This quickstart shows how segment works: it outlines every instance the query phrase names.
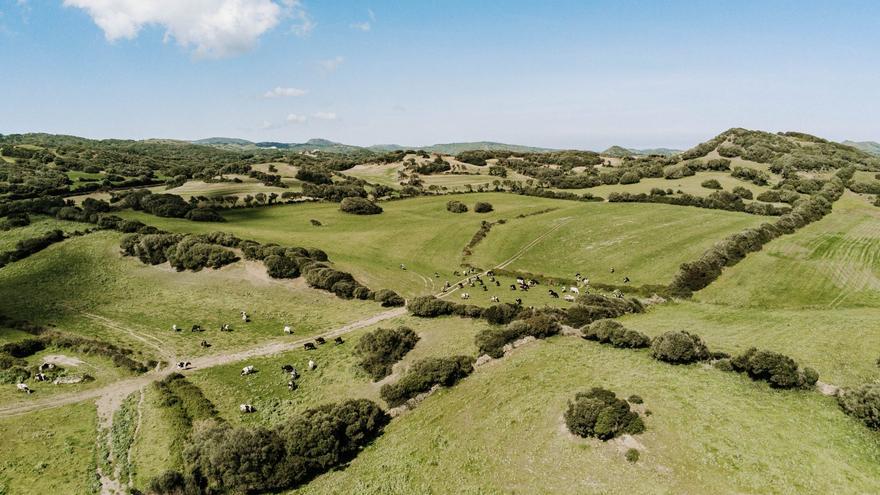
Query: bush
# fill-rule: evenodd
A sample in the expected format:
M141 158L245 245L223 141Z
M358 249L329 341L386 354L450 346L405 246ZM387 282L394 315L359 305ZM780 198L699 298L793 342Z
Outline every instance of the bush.
M706 180L701 183L701 187L709 189L721 190L723 188L722 187L719 181L715 179L710 179Z
M185 218L192 221L205 222L225 222L225 219L215 210L211 208L194 208L185 215Z
M753 380L765 380L774 388L797 388L812 387L818 379L818 374L813 370L809 368L799 371L797 362L787 356L770 351L758 350L754 347L749 349L744 353L731 359L730 363L733 369L738 372L746 372Z
M753 195L752 191L742 186L736 186L732 189L732 193L741 199L746 199L750 200L753 199Z
M875 430L880 430L880 383L870 383L861 386L855 389L845 389L838 396L838 403L845 413L854 417L862 421L868 427Z
M632 395L626 400L630 403L633 404L642 404L643 400L641 396L637 395Z
M448 387L453 385L473 371L473 358L466 356L454 356L445 358L426 358L415 363L405 376L393 384L383 385L380 391L381 397L392 407L400 406L410 399L421 393L429 391L435 385Z
M374 300L380 303L384 307L399 307L405 305L405 299L390 289L381 289L375 293Z
M301 165L296 174L295 178L301 181L316 184L332 184L332 176L330 172L323 167L305 164L307 165Z
M162 495L182 495L186 493L187 486L183 475L176 471L168 470L150 480L148 487L150 493Z
M15 213L11 214L4 220L0 224L0 230L9 230L13 228L21 227L26 226L30 224L30 217L25 211L20 213Z
M525 337L529 336L541 339L560 333L561 327L555 319L546 315L535 315L523 320L516 320L505 327L497 328L491 328L480 331L475 338L475 342L480 354L486 354L494 358L499 358L503 356L503 346Z
M493 211L493 207L490 203L486 202L477 202L474 206L474 211L477 213L487 213Z
M626 460L629 462L634 463L638 461L640 457L640 454L638 450L634 448L631 448L626 451L625 456Z
M630 405L624 400L617 398L613 392L599 388L593 388L589 391L576 394L574 401L570 401L564 416L566 424L570 432L583 437L596 437L603 440L608 440L620 434L637 434L645 431L644 423L636 412L630 410Z
M464 213L468 211L468 207L463 203L459 201L449 201L446 205L447 210L454 213Z
M187 236L176 244L167 248L165 254L170 264L179 271L188 270L198 271L205 267L212 268L220 268L226 265L237 262L239 258L231 251L219 245L204 241L200 236Z
M607 343L619 348L645 348L649 346L651 341L648 336L636 331L627 329L617 321L610 319L602 319L594 322L588 327L582 328L582 335L584 339L596 341L602 343Z
M421 296L413 299L408 306L408 310L415 316L432 318L434 317L453 314L454 308L454 304L447 301L441 300L433 296Z
M613 298L595 294L584 294L579 297L576 304L566 310L566 323L574 327L582 327L597 320L611 318L615 318L626 314L635 313L639 313L643 311L643 306L636 299L617 298Z
M521 307L510 303L503 303L491 306L485 309L482 316L491 324L507 324L514 320L521 310Z
M342 200L340 206L341 211L348 213L359 215L371 215L383 213L383 209L379 206L370 201L365 198L357 197L347 197Z
M624 185L638 183L641 177L637 172L633 171L627 171L620 176L619 183Z
M708 349L699 336L682 331L671 331L654 338L651 344L651 349L652 357L658 360L674 364L685 364L708 359L710 356Z
M65 237L64 233L60 230L55 229L38 237L25 239L18 241L14 250L4 252L0 254L0 266L16 261L20 260L40 251L55 243L63 241Z
M380 328L373 332L365 334L358 342L355 348L355 353L361 357L359 365L374 381L378 381L391 373L393 365L405 356L415 346L419 339L418 335L410 328L402 326L396 329L390 329Z
M273 278L278 278L282 279L287 278L296 278L300 276L299 264L295 258L285 255L271 255L262 260L266 267L268 275Z

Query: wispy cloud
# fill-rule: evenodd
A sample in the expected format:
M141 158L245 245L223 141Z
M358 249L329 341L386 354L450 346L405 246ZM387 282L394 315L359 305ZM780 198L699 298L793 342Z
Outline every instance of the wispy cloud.
M220 58L238 54L251 50L256 44L260 37L287 19L291 19L297 23L291 28L307 35L315 25L304 8L298 0L202 0L194 1L172 0L64 0L63 5L85 10L103 31L108 41L136 38L143 27L156 25L165 29L165 41L175 40L180 46L192 50L196 57Z
M330 72L334 72L345 60L345 58L341 56L336 56L336 57L320 61L319 64L325 71Z
M304 123L307 121L307 117L303 115L301 115L290 113L286 118L286 122L291 123Z
M291 8L291 16L294 21L291 31L297 36L303 38L309 36L313 30L317 27L317 23L313 20L306 10L298 3Z
M357 22L350 24L350 28L364 32L369 32L372 27L372 23L376 22L376 17L374 12L370 9L367 9L369 20L367 21Z
M295 97L306 95L307 94L306 90L296 88L288 87L281 87L279 86L264 93L262 97L267 98Z
M312 115L315 119L331 121L337 120L337 114L334 112L317 112Z

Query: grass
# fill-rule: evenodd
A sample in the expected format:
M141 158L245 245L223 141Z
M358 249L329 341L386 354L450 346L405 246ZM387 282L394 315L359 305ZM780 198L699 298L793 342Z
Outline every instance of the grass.
M268 195L273 192L279 195L287 191L301 191L301 183L293 178L284 181L290 187L286 188L265 185L252 179L244 179L244 182L239 183L231 182L215 182L207 183L203 181L189 181L178 187L167 190L162 192L179 195L188 200L191 196L205 196L210 197L236 195L240 196L240 202L243 202L244 196L262 193Z
M132 454L134 477L134 486L143 488L147 486L151 479L169 469L181 469L182 461L180 457L180 445L175 446L174 442L178 437L177 431L184 426L176 423L170 412L158 403L159 397L154 387L148 386L143 389L144 396L139 434L132 445Z
M590 188L578 189L553 189L562 192L571 192L579 194L589 193L606 199L611 192L624 192L633 194L650 193L651 189L656 188L665 190L670 189L675 193L679 191L696 196L707 196L716 190L701 187L701 183L710 179L718 180L724 190L731 191L735 187L740 186L750 190L755 196L769 189L769 187L757 185L731 177L729 173L721 172L700 172L692 176L670 180L662 178L646 178L635 184L623 184L603 185Z
M134 393L125 398L120 408L115 411L111 431L111 449L117 470L119 479L124 485L135 474L129 461L129 451L133 444L138 422L138 403L140 399L140 393Z
M467 354L475 355L474 335L489 325L481 321L456 318L422 319L411 317L403 317L347 335L345 344L338 346L330 342L313 351L298 350L277 356L250 360L245 363L217 367L192 374L190 378L217 407L221 416L232 422L274 424L304 410L322 404L349 398L365 398L378 401L380 385L397 379L399 374L417 360L427 357ZM419 343L394 368L394 374L375 384L357 365L359 359L353 351L359 338L365 333L380 327L393 328L401 325L410 326L420 337ZM285 364L292 364L301 375L297 390L292 392L287 389L288 376L279 368ZM257 408L257 414L241 415L237 406L249 402ZM254 365L258 372L252 375L240 376L240 370L245 365ZM315 371L309 371L306 364L312 359L319 365Z
M50 217L39 215L30 215L31 221L29 225L22 227L17 227L7 231L0 231L0 252L15 249L16 244L22 240L38 237L56 229L61 230L67 233L73 232L78 230L82 231L93 226L89 224L55 219Z
M74 493L81 494L92 493L95 486L94 464L95 452L96 418L95 405L85 403L42 411L30 414L0 419L0 435L3 447L3 459L0 463L0 493Z
M381 438L361 453L346 469L325 474L294 493L347 493L868 493L880 490L880 437L842 413L832 399L811 392L774 390L736 374L694 366L671 366L652 360L646 351L617 350L572 338L559 337L529 345L502 360L482 368L453 388L439 391L420 404L418 408L393 421ZM567 432L562 417L567 401L577 392L594 386L608 387L620 396L641 395L652 414L646 418L647 431L635 438L644 446L638 464L625 460L625 444L575 438Z
M329 293L308 288L303 280L277 282L268 278L262 265L240 263L218 270L178 273L169 267L144 265L135 258L123 258L119 253L119 233L103 232L65 241L0 270L0 313L12 318L56 325L59 330L85 335L144 351L145 355L189 358L227 350L248 347L260 343L283 338L283 325L292 325L300 335L325 331L382 310L377 303L342 300ZM200 324L209 331L203 333L171 332L172 323L187 329L193 324ZM238 313L246 309L252 316L252 322L241 326ZM236 331L221 334L217 329L224 321L231 323ZM205 350L198 345L204 338L214 346Z
M479 266L493 266L515 255L520 248L554 226L561 226L510 265L508 269L573 279L578 272L596 282L622 285L625 275L636 285L669 283L681 263L695 259L715 242L732 233L768 220L764 217L724 211L654 204L648 205L629 203L584 203L573 209L563 209L534 217L532 221L516 221L494 227L489 235L474 251L472 262Z

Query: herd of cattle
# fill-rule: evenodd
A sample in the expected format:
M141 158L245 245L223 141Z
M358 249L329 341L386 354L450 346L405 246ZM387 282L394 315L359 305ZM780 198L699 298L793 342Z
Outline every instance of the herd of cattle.
M575 274L576 285L562 285L558 292L552 288L548 288L549 297L559 299L562 292L562 299L568 302L575 302L582 290L586 293L589 289L590 280L579 273ZM444 292L459 289L464 290L466 286L472 288L480 287L484 291L489 291L488 286L483 279L483 275L478 274L476 269L470 268L461 273L468 278L456 284L452 284L447 280L444 286ZM522 277L516 277L516 283L508 285L511 291L520 291L527 292L541 283L535 279L526 279ZM501 282L496 279L494 271L490 270L484 274L489 279L489 284L493 284L497 287L501 287ZM460 295L460 299L467 300L471 298L471 293L462 291ZM618 298L623 297L623 293L616 288L612 294ZM494 303L500 302L500 297L490 295L490 301ZM630 281L629 277L623 277L623 283L627 285ZM522 304L521 298L516 298L516 304ZM556 284L551 280L547 284L552 287ZM459 276L459 271L454 271L453 276ZM609 272L614 273L615 269L611 267Z

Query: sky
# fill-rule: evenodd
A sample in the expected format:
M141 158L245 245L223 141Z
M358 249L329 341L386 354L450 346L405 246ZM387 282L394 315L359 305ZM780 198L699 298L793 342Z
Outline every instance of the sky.
M609 146L687 148L732 127L778 131L797 130L836 140L880 140L880 1L599 1L325 0L0 0L0 133L49 132L96 138L174 138L237 137L257 141L302 142L312 137L359 145L382 144L420 145L483 140L551 147L601 150Z

